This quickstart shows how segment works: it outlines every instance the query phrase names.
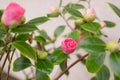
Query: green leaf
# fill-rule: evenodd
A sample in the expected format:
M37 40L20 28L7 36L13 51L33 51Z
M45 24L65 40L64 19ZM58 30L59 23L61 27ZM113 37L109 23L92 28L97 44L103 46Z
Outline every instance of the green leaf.
M119 77L114 74L114 80L120 80L120 77Z
M110 54L109 59L109 63L112 70L115 74L116 76L120 77L120 52L114 52Z
M4 40L5 39L6 31L4 27L0 26L0 40Z
M103 21L106 23L107 27L112 28L113 26L114 28L116 24L110 21Z
M64 31L65 27L66 26L62 25L58 27L55 29L54 35L56 38Z
M77 17L83 17L81 13L77 10L73 9L74 8L65 7L65 10L72 15L76 16Z
M50 18L54 18L59 16L61 14L57 13L50 13L46 15Z
M35 18L27 22L27 24L31 24L38 25L42 24L48 21L49 19L50 18L44 16L42 17Z
M50 74L53 69L53 65L50 61L46 60L38 60L36 64L35 65L37 69L38 70L48 74Z
M38 42L45 43L47 41L41 36L37 36L33 39Z
M5 44L1 39L0 41L0 47L4 47L5 45ZM1 51L0 50L0 52L1 52Z
M99 33L101 29L101 25L100 24L95 22L90 22L92 23L87 23L80 26L80 27L86 31L91 32L95 34L98 34Z
M38 29L35 25L29 24L22 24L24 25L20 25L17 27L12 29L11 32L21 34L27 34L36 30L38 30Z
M43 30L39 30L40 36L41 36L47 40L51 41L51 40L47 33L45 33L47 32Z
M120 9L115 5L111 3L108 3L108 4L112 10L116 13L119 18L120 16Z
M98 53L96 52L100 53L98 52L104 52L105 50L106 45L105 44L102 40L96 37L87 37L81 41L79 46L84 49L90 53L96 53L94 52Z
M17 42L13 42L12 45L20 51L23 56L36 60L36 53L34 49L28 44L22 41L15 41Z
M110 76L110 72L108 68L106 67L108 66L103 65L99 72L98 71L96 77L97 75L97 80L109 80Z
M15 41L25 41L29 39L29 34L20 34L16 37Z
M105 57L105 53L104 52L101 52L97 53L91 53L88 57L86 61L86 66L88 71L92 73L95 73L99 71L102 66L104 62Z
M52 53L52 54L47 57L48 60L52 62L52 63L56 65L60 64L66 59L66 55L65 54L62 50L58 49L56 50Z
M20 71L27 68L32 65L29 59L25 57L23 57L23 56L18 58L14 61L13 66L13 71Z
M67 65L67 61L66 60L60 64L60 67L63 72L68 66ZM69 71L68 71L64 74L69 75Z
M75 30L71 32L70 32L67 37L72 38L75 40L78 40L80 36L81 33L79 32L81 31Z
M38 70L36 70L36 80L50 80L49 76L46 74Z
M84 9L85 7L81 4L74 3L70 3L66 6L73 9Z
M95 77L93 77L89 80L97 80L97 78Z

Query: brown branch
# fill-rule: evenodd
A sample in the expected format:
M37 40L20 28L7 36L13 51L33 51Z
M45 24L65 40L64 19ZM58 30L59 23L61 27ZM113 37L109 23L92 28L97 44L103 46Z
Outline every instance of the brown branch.
M65 73L76 64L80 61L84 60L88 55L89 54L87 54L83 56L74 62L62 72L61 71L60 75L56 78L53 80L57 80Z
M3 70L6 62L11 50L12 46L11 44L10 47L9 46L8 51L4 61L2 67L0 71L0 78L1 80L2 72ZM15 39L16 35L16 33L12 39L12 43Z
M9 79L9 75L11 66L11 61L12 63L13 56L15 52L15 48L12 53L11 58L9 63L7 76L7 80Z
M72 31L73 29L72 28L65 18L61 13L60 15L63 19L67 25Z

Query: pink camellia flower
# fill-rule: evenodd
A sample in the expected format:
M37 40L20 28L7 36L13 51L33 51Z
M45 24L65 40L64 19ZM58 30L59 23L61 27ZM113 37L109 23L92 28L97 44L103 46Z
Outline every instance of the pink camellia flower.
M90 22L94 21L96 17L96 13L94 9L95 8L91 8L89 9L88 9L84 15L84 17L85 21Z
M2 23L6 26L10 26L11 29L12 27L19 24L20 23L23 16L25 12L25 9L20 6L19 4L13 2L9 4L5 10L2 16L2 20L1 18Z
M107 26L105 22L103 21L101 21L100 24L102 28L105 28Z
M74 39L70 38L67 38L63 40L61 46L62 50L67 54L74 52L76 48L77 44L77 43Z

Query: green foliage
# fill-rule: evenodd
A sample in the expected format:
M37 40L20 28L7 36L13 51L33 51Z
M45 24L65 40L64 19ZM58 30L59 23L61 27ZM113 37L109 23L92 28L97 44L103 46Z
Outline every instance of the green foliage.
M97 78L95 77L93 77L89 80L97 80Z
M66 7L65 8L65 9L68 13L77 17L83 17L81 13L77 10L72 8Z
M108 66L103 65L99 72L97 72L97 80L109 80L110 76L110 72L108 68L106 67Z
M111 3L108 3L108 4L112 10L116 13L119 18L120 16L120 9L115 5Z
M50 61L46 60L39 60L38 58L37 63L35 63L35 66L37 70L43 72L47 74L50 74L51 73L53 69L53 65Z
M92 73L94 73L98 72L101 68L104 62L105 57L105 53L103 52L98 52L100 53L97 52L95 53L91 53L88 57L86 61L86 66L88 71Z
M27 22L27 24L31 24L38 25L42 24L48 21L49 19L50 18L44 16L42 17L35 18Z
M96 34L100 34L99 33L101 29L101 25L100 24L95 22L90 22L92 23L87 23L80 26L80 28L81 28L86 31Z
M38 42L45 43L47 41L41 36L37 36L33 38L35 39L34 40Z
M104 20L106 21L103 21L106 23L107 27L111 28L116 26L117 25L113 22Z
M64 31L65 27L66 26L62 25L58 27L57 27L54 32L54 35L56 38Z
M31 47L33 46L31 46L25 42L21 41L15 41L17 42L13 42L12 45L20 51L23 56L30 58L34 60L36 60L36 53L34 49Z
M75 40L78 40L80 36L81 33L79 32L81 31L75 30L71 32L67 35L67 37L72 38Z
M87 37L80 42L80 47L86 50L87 52L92 53L98 53L106 51L105 50L105 43L100 39L96 37Z
M29 67L32 65L29 59L25 57L22 56L18 58L14 61L13 66L13 71L20 71Z
M31 24L22 24L24 25L20 25L17 27L12 29L11 32L21 34L27 34L36 30L38 30L38 29L35 25Z
M17 36L15 40L16 41L27 41L29 38L29 34L21 34Z
M58 49L56 49L53 53L48 56L47 59L51 62L56 65L60 64L66 59L66 55L65 54L62 50Z
M47 32L43 30L39 30L40 36L41 36L45 39L51 41L51 40L47 33L45 33Z
M120 77L120 68L119 70L120 66L120 52L115 52L111 53L109 57L109 62L111 63L109 63L112 70L115 74L116 76Z
M36 70L36 80L50 80L49 76L45 73L38 70Z
M120 77L119 77L114 74L114 80L120 80Z

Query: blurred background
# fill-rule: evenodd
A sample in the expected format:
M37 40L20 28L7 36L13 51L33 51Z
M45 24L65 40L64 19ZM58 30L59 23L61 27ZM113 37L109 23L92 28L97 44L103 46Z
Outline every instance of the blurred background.
M112 10L108 7L107 2L113 3L115 5L120 8L120 0L91 0L91 5L94 9L95 8L97 16L102 20L107 20L112 21L116 23L116 27L112 28L105 28L101 31L105 34L109 36L107 38L103 37L101 38L106 42L112 41L110 40L117 41L120 37L120 18L112 12ZM57 7L59 4L59 0L0 0L0 9L4 9L10 2L16 2L18 3L26 9L26 11L25 16L27 21L33 18L41 16L45 16L46 14L50 12L48 8L51 6L53 6ZM83 64L79 63L74 66L74 67L70 69L70 75L68 77L66 76L65 75L60 78L60 80L90 80L91 77L95 75L95 74L88 73L86 68ZM50 37L53 37L53 32L58 25L65 24L65 23L60 16L59 18L53 19L52 19L48 22L42 25L38 26L41 29L43 29L47 31L47 32ZM12 72L12 68L10 74L16 78L12 79L10 80L25 80L25 77L21 71L19 72ZM51 75L51 80L53 80L53 79L60 71L58 66L56 66ZM77 58L73 53L70 60L68 60L68 65L75 61ZM63 0L63 5L68 3L69 2L75 2L78 0ZM56 47L60 45L61 38L56 43ZM64 33L64 34L69 32L70 31L67 27ZM31 69L25 69L26 73L29 73L29 70ZM7 65L4 70L5 73L7 70ZM108 63L107 58L105 62L107 65ZM111 75L111 79L109 80L113 80L112 74ZM73 26L75 25L71 22L70 24ZM85 4L87 7L87 4L83 2L82 4ZM17 57L14 57L14 61L16 58ZM0 66L1 64L3 62L0 62ZM109 56L109 52L107 55Z

